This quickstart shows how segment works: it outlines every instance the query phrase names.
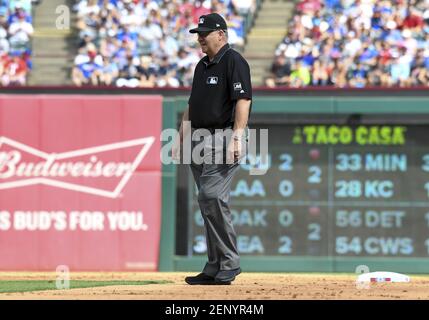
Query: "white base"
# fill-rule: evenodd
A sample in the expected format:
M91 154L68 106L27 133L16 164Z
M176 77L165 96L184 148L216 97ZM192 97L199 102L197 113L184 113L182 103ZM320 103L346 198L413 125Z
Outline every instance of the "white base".
M409 276L397 273L391 272L381 271L377 271L379 272L365 273L358 276L357 282L406 282L410 282L410 278Z

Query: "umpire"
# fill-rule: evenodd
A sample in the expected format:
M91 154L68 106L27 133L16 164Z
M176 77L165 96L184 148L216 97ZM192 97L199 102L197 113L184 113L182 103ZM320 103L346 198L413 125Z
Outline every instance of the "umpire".
M249 65L243 57L228 44L227 26L225 20L216 12L199 17L198 27L190 30L190 33L197 33L202 52L206 54L198 63L195 70L191 94L188 103L188 107L183 116L179 132L179 136L173 149L173 158L180 159L180 147L184 138L191 129L192 139L191 151L195 150L194 138L197 132L208 132L210 136L209 146L205 143L204 148L203 161L197 161L192 151L191 169L198 188L198 200L203 218L207 247L208 260L200 275L185 277L186 284L195 285L230 284L241 271L236 241L236 236L232 223L229 202L232 179L238 168L240 160L244 157L248 142L248 129L247 124L251 108L252 90ZM217 159L221 153L221 161L206 161ZM226 128L230 131L231 135L225 135ZM190 121L190 126L183 126Z

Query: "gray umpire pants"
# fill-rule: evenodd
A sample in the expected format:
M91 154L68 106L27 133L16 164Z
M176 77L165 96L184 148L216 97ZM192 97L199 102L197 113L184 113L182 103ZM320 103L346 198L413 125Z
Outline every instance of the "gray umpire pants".
M236 234L232 222L229 205L231 185L233 178L239 167L239 162L245 155L244 153L239 160L233 163L226 163L226 159L227 147L231 137L226 136L222 131L218 131L206 134L204 141L192 141L192 158L190 166L198 189L198 202L204 222L204 227L206 239L208 260L202 272L206 274L214 277L219 270L230 270L238 268L240 264L236 241ZM247 151L248 135L248 129L246 129L242 141L242 145ZM196 129L192 129L193 137Z

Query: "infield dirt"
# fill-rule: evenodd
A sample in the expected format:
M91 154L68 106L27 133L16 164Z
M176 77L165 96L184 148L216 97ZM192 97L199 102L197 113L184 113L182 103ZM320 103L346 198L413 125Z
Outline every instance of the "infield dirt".
M356 284L356 275L332 274L301 274L279 273L242 273L231 286L189 286L183 280L185 276L195 274L179 272L167 273L163 272L153 273L144 272L98 273L80 273L71 273L71 279L90 280L165 280L173 282L169 284L154 284L138 286L114 286L78 289L42 291L15 293L0 293L0 299L99 299L104 300L109 299L174 300L238 300L259 299L263 300L274 299L279 300L302 299L321 300L332 299L429 299L429 276L411 276L411 283L379 283L371 284L369 289L359 289ZM30 272L0 272L0 280L55 280L55 273Z

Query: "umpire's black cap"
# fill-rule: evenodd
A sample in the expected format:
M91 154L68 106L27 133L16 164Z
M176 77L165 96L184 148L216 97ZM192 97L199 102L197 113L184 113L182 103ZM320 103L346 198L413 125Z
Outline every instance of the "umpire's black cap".
M227 25L225 20L219 14L215 13L211 13L209 14L200 16L198 26L199 27L189 30L190 33L194 33L211 31L216 30L227 30Z

